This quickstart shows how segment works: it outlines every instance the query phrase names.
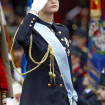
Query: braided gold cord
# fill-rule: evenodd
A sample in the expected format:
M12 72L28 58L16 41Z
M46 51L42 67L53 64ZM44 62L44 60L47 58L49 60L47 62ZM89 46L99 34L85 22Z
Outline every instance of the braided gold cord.
M49 63L50 69L49 73L50 79L51 84L52 82L52 73L53 75L51 68L52 68L51 59L51 54L50 56L50 65Z
M29 52L29 56L33 63L37 64L44 63L46 59L46 57L48 57L49 52L51 49L51 48L48 44L48 48L47 51L43 57L40 62L36 62L32 57L31 51L32 49L32 36L31 34L30 39Z
M30 39L29 52L29 56L32 62L36 63L34 64L39 64L37 66L28 71L24 73L20 73L17 69L15 65L13 56L12 52L15 40L17 33L19 29L20 28L18 28L14 36L13 41L10 52L12 60L12 64L17 73L23 76L24 75L28 74L33 71L37 69L41 64L45 62L48 57L49 54L52 49L50 45L48 45L47 51L43 57L40 62L36 62L32 57L31 55L32 45L32 36L31 34Z

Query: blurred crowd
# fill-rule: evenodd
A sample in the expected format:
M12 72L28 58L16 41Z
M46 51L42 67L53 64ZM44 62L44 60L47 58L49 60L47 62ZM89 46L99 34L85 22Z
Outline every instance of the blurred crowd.
M83 2L79 2L76 6L68 11L65 17L65 19L61 22L69 29L70 33L71 49L70 54L71 52L72 67L73 77L74 87L78 94L79 98L78 105L101 105L99 101L102 99L97 100L97 94L95 94L89 86L88 81L87 65L88 57L88 39L89 21L89 16L90 12L89 1L88 2L84 0ZM10 50L10 44L12 41L13 35L14 35L17 28L19 26L25 17L27 13L26 10L27 12L26 0L1 0L1 2L5 16L5 17L7 24L6 24L9 34L10 40L11 41L7 40L8 48L8 53ZM20 95L21 97L22 86L25 76L23 77L19 75L15 72L12 64L10 54L9 57L11 66L11 70L13 79L13 85L15 98L14 102L17 103L13 105L19 105ZM24 73L26 70L26 65L27 63L25 59L24 52L21 46L16 43L15 41L14 50L14 55L16 63L16 65L21 73ZM97 93L100 95L100 92ZM14 28L15 26L16 28Z

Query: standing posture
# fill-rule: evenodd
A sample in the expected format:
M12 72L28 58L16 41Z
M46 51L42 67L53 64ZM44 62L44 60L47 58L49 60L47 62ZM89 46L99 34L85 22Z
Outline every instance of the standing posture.
M68 29L64 26L55 23L53 17L54 13L58 11L59 7L59 1L57 0L34 0L30 11L19 28L15 35L16 39L16 40L19 44L23 46L27 62L27 72L24 74L28 74L27 75L24 82L23 88L20 105L72 105L72 104L76 105L77 98L77 94L73 88L72 81L72 73L71 62L69 40L69 33Z

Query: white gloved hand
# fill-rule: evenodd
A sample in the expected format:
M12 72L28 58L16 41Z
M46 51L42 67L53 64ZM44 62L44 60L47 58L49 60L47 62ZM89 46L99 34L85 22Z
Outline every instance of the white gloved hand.
M46 4L48 0L34 0L32 4L32 6L31 10L33 10L37 12L37 13L41 12L39 11L42 10L45 5Z

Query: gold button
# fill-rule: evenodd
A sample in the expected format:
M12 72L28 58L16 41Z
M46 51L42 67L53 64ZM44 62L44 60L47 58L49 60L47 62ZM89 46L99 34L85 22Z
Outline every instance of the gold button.
M61 41L64 41L63 37L62 39L61 37Z
M32 27L31 23L29 26Z
M33 21L30 22L33 23Z
M32 19L35 20L35 18Z
M62 83L61 85L60 83L60 87L63 87Z
M51 87L51 84L48 84L48 87Z
M61 78L64 76L60 75L60 79Z
M61 34L63 32L59 31L58 33Z

